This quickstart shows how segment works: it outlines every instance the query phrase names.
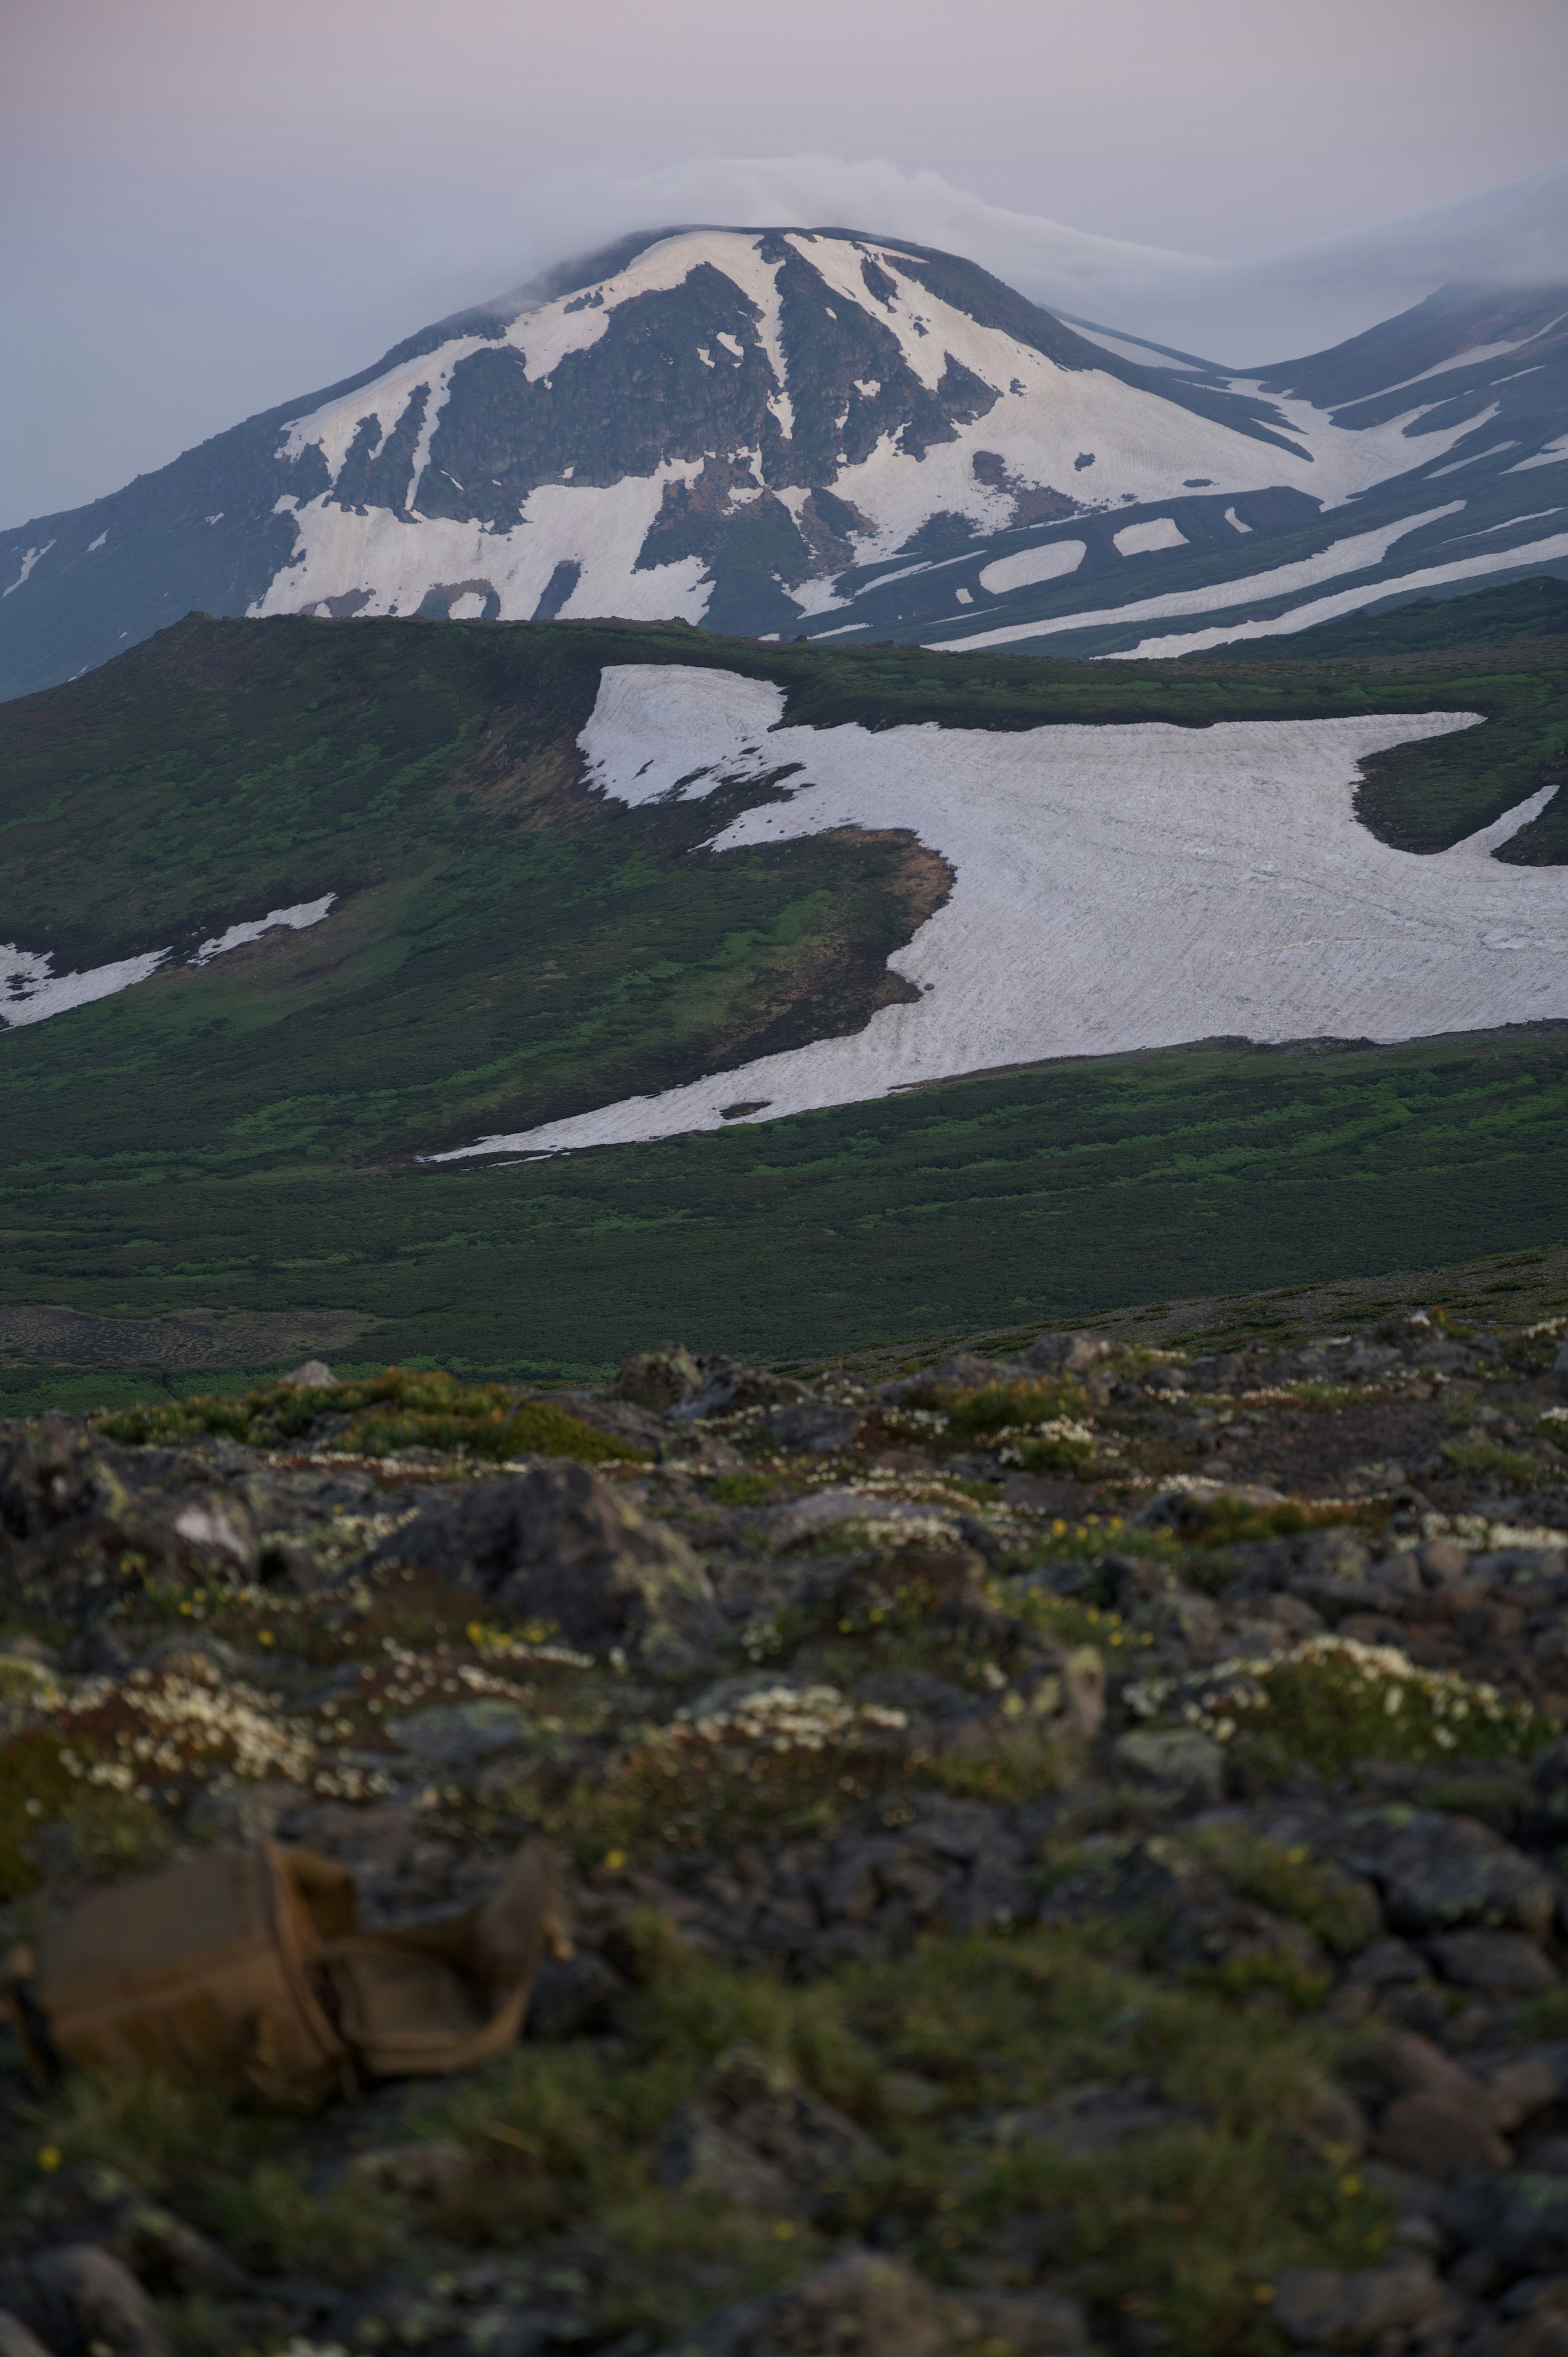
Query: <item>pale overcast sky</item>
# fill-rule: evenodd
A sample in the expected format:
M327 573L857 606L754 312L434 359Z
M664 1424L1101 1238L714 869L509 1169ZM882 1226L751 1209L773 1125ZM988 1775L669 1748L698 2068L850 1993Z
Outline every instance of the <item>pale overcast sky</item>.
M0 523L102 494L244 415L355 371L413 328L626 227L661 219L654 174L710 219L736 190L785 186L829 204L868 181L800 162L759 179L710 163L722 157L886 159L889 209L925 174L995 207L1107 238L1228 259L1257 257L1505 184L1563 160L1568 9L1560 0L10 0L0 17L0 298L7 365L0 376ZM879 224L893 232L931 219L929 203Z

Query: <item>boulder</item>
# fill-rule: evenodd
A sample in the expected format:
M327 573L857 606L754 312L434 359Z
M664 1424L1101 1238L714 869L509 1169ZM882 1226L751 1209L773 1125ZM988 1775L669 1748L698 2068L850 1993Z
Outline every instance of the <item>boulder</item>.
M470 2157L462 2146L452 2139L435 2139L372 2148L357 2156L349 2173L355 2181L377 2190L432 2204L457 2198L466 2190L473 2176Z
M1490 2254L1500 2266L1515 2276L1568 2273L1568 2175L1517 2169L1508 2173L1477 2178L1455 2186L1447 2198L1444 2222L1467 2243Z
M672 2190L708 2194L770 2213L810 2214L831 2182L852 2176L878 2158L878 2147L851 2119L804 2088L787 2065L744 2042L723 2051L693 2098L679 2107L662 2138L655 2163L660 2182Z
M9 2310L0 2309L0 2357L50 2357L50 2353L26 2325Z
M399 1748L421 1759L459 1769L527 1740L533 1731L533 1721L516 1706L499 1699L478 1698L464 1702L432 1706L386 1723L386 1733Z
M1555 1893L1552 1877L1496 1832L1476 1819L1441 1812L1397 1807L1359 1813L1334 1834L1329 1844L1342 1865L1379 1885L1390 1927L1407 1937L1428 1938L1466 1928L1514 1930L1540 1939L1552 1923Z
M1269 2317L1294 2344L1329 2350L1355 2350L1368 2347L1395 2328L1416 2321L1442 2303L1444 2292L1426 2262L1412 2257L1367 2270L1295 2269L1282 2274L1276 2283Z
M435 1498L371 1555L371 1565L395 1561L433 1571L456 1584L472 1584L510 1615L553 1625L568 1642L598 1650L622 1644L651 1669L682 1672L702 1662L724 1636L724 1624L704 1567L685 1540L639 1513L607 1480L575 1461L552 1460L506 1480L476 1483L457 1495Z
M1428 1951L1444 1979L1455 1986L1501 1996L1529 1996L1554 1986L1561 1976L1535 1942L1518 1932L1469 1930L1441 1935L1428 1943Z
M1434 2093L1417 2091L1402 2097L1390 2106L1378 2133L1377 2150L1383 2158L1443 2183L1454 2183L1477 2172L1505 2169L1510 2158L1509 2146L1478 2110Z
M620 1367L612 1386L613 1397L660 1413L682 1404L703 1385L703 1371L683 1345L632 1357Z
M865 1419L861 1409L822 1401L806 1400L768 1410L764 1419L767 1429L782 1449L790 1452L830 1454L851 1445Z
M1032 1371L1069 1375L1080 1375L1114 1352L1116 1345L1106 1338L1083 1331L1048 1333L1038 1338L1026 1354L1024 1362Z
M109 2357L170 2357L169 2344L149 2297L124 2262L96 2244L72 2244L48 2250L34 2259L31 2273L49 2319L59 2319L59 2330L50 2337L71 2338Z
M89 1431L63 1417L47 1416L23 1428L0 1458L0 1530L16 1541L35 1539L63 1525L125 1504L127 1491Z
M789 2291L724 2310L681 2341L680 2352L700 2351L703 2357L952 2357L953 2337L936 2294L901 2261L857 2249L844 2254L815 2271Z
M1133 1782L1144 1784L1167 1795L1174 1803L1213 1804L1223 1795L1224 1757L1219 1746L1196 1728L1162 1729L1142 1728L1124 1734L1115 1744L1114 1756L1118 1768Z

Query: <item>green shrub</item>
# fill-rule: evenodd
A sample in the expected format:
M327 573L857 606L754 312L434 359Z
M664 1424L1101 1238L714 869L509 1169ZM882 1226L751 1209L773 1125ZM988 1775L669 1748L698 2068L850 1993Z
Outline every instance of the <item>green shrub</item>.
M1304 1925L1337 1957L1358 1953L1378 1932L1378 1916L1362 1888L1334 1863L1316 1858L1305 1847L1284 1846L1235 1825L1200 1825L1191 1835L1191 1846L1221 1873L1237 1892Z
M527 1454L566 1456L592 1465L615 1460L649 1461L649 1451L607 1435L543 1400L521 1401L505 1385L465 1386L445 1372L422 1372L392 1366L369 1379L317 1388L276 1383L238 1397L212 1394L182 1401L141 1404L97 1420L106 1437L132 1445L167 1445L198 1432L263 1448L285 1447L307 1435L319 1417L349 1415L357 1420L329 1443L338 1451L375 1456L391 1455L415 1447L499 1460Z
M1359 1759L1374 1758L1432 1764L1466 1760L1527 1759L1557 1737L1558 1726L1526 1703L1509 1701L1488 1684L1416 1666L1402 1651L1329 1634L1309 1638L1281 1655L1225 1661L1178 1679L1156 1680L1130 1690L1131 1706L1144 1716L1167 1716L1174 1710L1224 1746L1253 1744L1278 1760L1299 1760L1323 1775L1340 1775Z

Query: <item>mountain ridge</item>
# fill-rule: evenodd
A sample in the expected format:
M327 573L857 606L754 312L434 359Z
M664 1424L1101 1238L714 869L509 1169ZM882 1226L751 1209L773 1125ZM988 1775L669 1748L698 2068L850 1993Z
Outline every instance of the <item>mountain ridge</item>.
M77 673L192 608L221 614L394 612L477 618L680 617L727 634L967 640L992 626L1079 632L1072 651L1122 651L1118 610L1146 583L1178 599L1219 583L1222 634L1268 610L1273 554L1340 571L1338 511L1353 500L1390 542L1354 568L1357 597L1432 553L1454 575L1561 564L1568 538L1530 531L1534 489L1504 479L1556 461L1554 436L1568 421L1568 338L1538 291L1437 297L1335 354L1242 377L1090 326L1068 325L960 255L846 230L646 231L423 329L323 393L272 406L103 500L0 534L0 689L14 694ZM1539 347L1499 390L1484 375L1499 337ZM1491 540L1455 550L1435 525L1462 505ZM1455 499L1427 490L1434 463L1466 475ZM1360 381L1380 357L1389 400L1371 402ZM1404 367L1411 339L1439 360Z

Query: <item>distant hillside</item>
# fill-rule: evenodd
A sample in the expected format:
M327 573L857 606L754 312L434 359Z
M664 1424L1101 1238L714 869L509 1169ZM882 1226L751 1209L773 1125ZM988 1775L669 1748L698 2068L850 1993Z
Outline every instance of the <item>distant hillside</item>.
M1527 1000L1531 895L1562 905L1558 868L1530 877L1520 857L1564 861L1554 782L1568 708L1561 637L1348 662L1088 664L728 642L686 629L191 620L81 681L0 711L0 943L11 943L0 1040L0 1202L10 1302L145 1319L187 1307L262 1318L388 1321L379 1350L542 1368L613 1357L621 1335L740 1323L747 1350L793 1351L1006 1315L1011 1301L1140 1298L1505 1250L1548 1232L1561 1209L1562 1008ZM1332 1050L1245 1048L1231 1019L1163 1031L1208 971L1229 991L1235 961L1219 934L1174 955L1161 931L1185 886L1179 860L1155 899L1041 898L1040 950L1103 936L1123 998L1136 983L1159 1053L1084 1055L1048 960L1024 1000L1013 955L993 946L988 971L1060 1046L999 1051L1001 1017L976 1001L962 1077L889 1095L887 1069L831 1112L756 1105L758 1062L865 1050L959 1003L920 963L964 916L981 840L814 811L810 751L770 760L761 736L736 760L638 802L607 770L607 682L666 676L679 696L783 695L784 735L887 749L951 730L953 746L1054 761L1071 737L1153 725L1197 771L1240 726L1262 747L1372 726L1391 749L1367 760L1357 827L1346 766L1313 789L1345 797L1334 824L1421 888L1468 878L1435 931L1383 907L1373 952L1351 942L1343 972L1357 993L1417 950L1504 1012L1405 1027L1473 1036L1373 1050L1358 1019ZM711 1133L499 1168L419 1158L708 1083L731 1114ZM1342 953L1297 921L1257 969L1331 980ZM1464 946L1491 901L1523 912L1484 954ZM1026 850L1035 859L1069 805L1043 798ZM1358 851L1344 872L1364 900L1369 861ZM1267 877L1246 891L1272 924Z

